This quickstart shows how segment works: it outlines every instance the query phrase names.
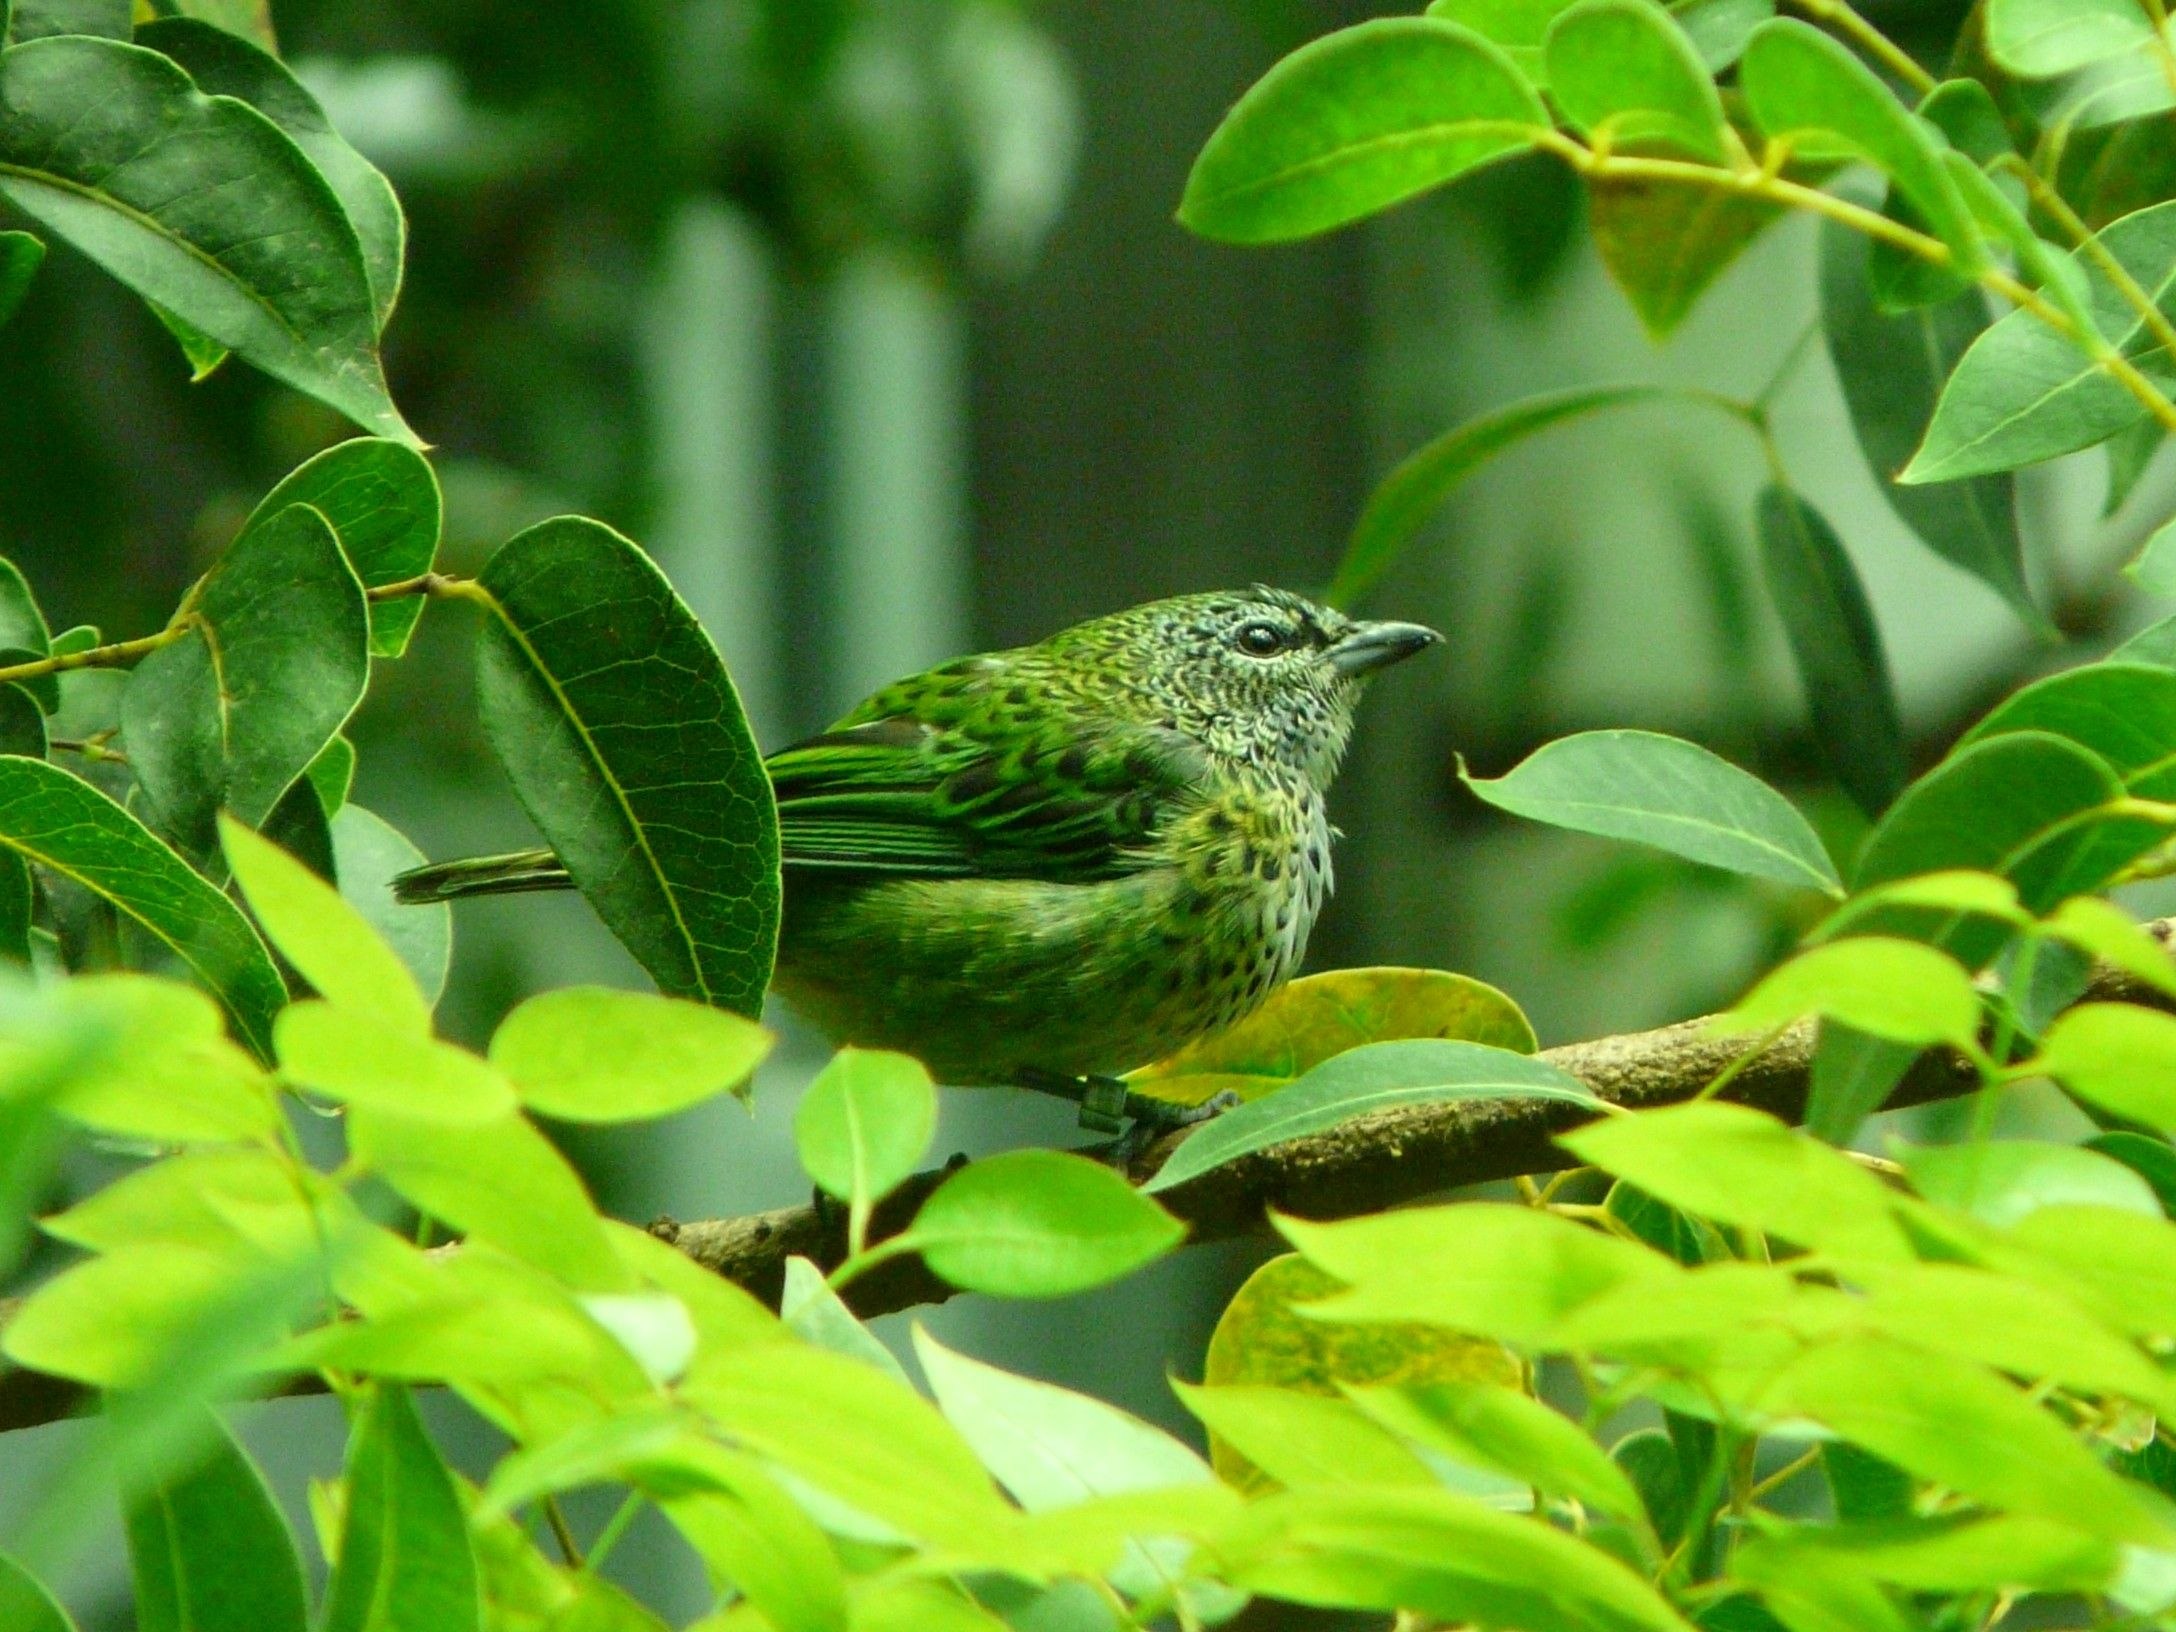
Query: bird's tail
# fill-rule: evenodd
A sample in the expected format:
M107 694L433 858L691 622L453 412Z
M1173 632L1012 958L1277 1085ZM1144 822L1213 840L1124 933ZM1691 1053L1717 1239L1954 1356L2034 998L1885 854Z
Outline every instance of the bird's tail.
M397 875L392 882L395 899L405 904L427 904L480 895L573 888L571 877L551 850L541 848L496 856L472 858L426 865Z

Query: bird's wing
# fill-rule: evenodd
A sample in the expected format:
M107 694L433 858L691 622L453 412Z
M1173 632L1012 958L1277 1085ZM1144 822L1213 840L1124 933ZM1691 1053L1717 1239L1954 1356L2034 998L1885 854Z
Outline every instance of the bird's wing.
M1143 852L1164 816L1196 787L1205 768L1198 748L1174 731L1122 722L1084 720L1076 713L1010 705L980 686L883 692L832 730L776 753L767 762L778 804L783 862L790 867L933 877L1021 877L1083 881L1116 876L1147 864Z

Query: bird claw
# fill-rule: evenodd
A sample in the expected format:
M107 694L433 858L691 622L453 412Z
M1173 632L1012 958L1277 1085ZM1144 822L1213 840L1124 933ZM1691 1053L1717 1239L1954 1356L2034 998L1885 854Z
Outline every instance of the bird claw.
M1236 1091L1225 1090L1196 1105L1186 1106L1129 1093L1126 1108L1132 1120L1117 1140L1108 1148L1107 1159L1114 1168L1124 1174L1164 1134L1201 1124L1243 1103Z

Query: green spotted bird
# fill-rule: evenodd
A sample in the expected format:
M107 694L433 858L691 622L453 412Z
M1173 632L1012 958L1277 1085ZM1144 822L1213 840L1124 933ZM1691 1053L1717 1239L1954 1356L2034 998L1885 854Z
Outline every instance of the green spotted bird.
M1167 598L1074 626L1033 645L953 661L880 690L822 734L771 755L786 884L775 989L834 1040L913 1053L943 1082L1047 1087L1113 1077L1245 1017L1296 971L1333 877L1325 796L1344 752L1364 679L1441 638L1418 624L1357 621L1288 592L1262 587ZM405 901L570 886L549 850L423 867L396 883Z

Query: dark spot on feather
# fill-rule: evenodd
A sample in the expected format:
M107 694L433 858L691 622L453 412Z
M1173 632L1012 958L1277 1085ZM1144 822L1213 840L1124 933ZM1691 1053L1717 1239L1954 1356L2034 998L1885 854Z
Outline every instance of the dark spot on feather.
M1283 863L1281 858L1272 852L1262 855L1259 869L1261 877L1267 882L1275 882L1281 879L1283 872Z
M1026 685L1016 684L1008 688L1005 694L1005 701L1016 707L1024 707L1030 702L1030 694Z
M1229 833L1234 825L1231 815L1223 808L1212 808L1207 815L1207 824L1211 832L1220 833Z
M948 789L951 796L962 803L970 803L980 800L996 790L999 785L998 771L993 762L981 761L960 772L949 780Z
M1042 802L1045 790L1036 785L1028 783L1017 783L1008 787L992 801L992 808L1005 812L1015 812L1031 808Z
M1077 746L1066 750L1059 759L1057 769L1059 775L1070 780L1078 780L1084 777L1088 767L1088 756L1085 749Z

